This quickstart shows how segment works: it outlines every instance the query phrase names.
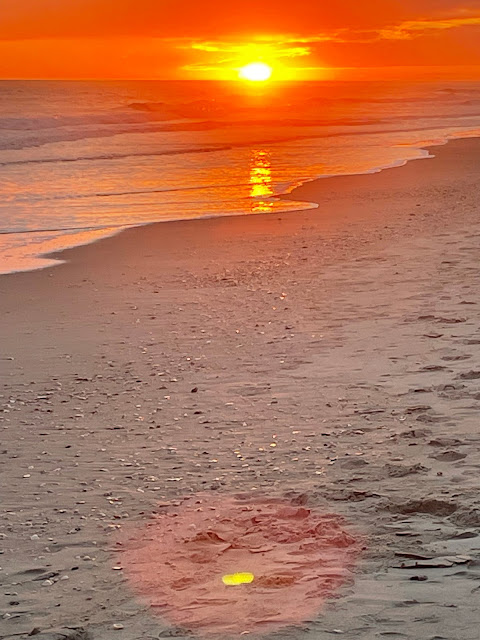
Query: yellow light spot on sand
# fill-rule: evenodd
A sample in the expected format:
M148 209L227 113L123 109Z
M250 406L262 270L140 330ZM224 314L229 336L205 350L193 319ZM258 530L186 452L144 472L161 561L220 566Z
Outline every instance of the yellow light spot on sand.
M234 586L242 584L250 584L254 579L254 574L247 572L241 572L239 573L229 574L222 576L222 581L225 585L230 586Z

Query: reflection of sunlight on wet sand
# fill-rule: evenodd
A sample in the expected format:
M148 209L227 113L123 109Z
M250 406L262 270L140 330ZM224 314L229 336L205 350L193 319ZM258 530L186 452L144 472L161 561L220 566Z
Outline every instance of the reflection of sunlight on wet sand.
M103 229L85 230L75 233L33 232L28 235L27 244L25 233L15 233L0 235L0 251L1 259L0 274L44 268L59 264L62 260L60 258L55 260L44 256L48 254L96 241L119 232L120 228L101 228Z
M271 164L268 150L253 150L252 153L250 168L250 177L249 181L251 186L250 191L250 195L252 199L252 212L257 213L268 212L272 210L274 206L273 202L265 199L273 196Z

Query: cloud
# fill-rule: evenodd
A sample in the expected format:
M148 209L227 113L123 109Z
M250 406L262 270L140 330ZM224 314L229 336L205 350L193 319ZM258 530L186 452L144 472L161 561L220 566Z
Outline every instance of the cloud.
M265 39L257 38L253 41L246 42L230 41L199 41L179 44L179 48L186 48L208 53L217 53L227 55L227 59L233 60L239 58L245 59L247 57L262 59L296 58L310 55L312 51L310 47L305 45L310 40L301 41L294 38L290 39L275 38L275 40L266 37Z
M291 57L300 57L310 55L311 51L310 47L300 46L283 46L263 44L259 43L249 44L203 43L192 43L191 48L201 51L225 53L235 56L239 55L242 56L248 55L250 52L255 53L257 57L274 57L278 58Z
M364 29L344 28L327 30L311 35L293 34L258 35L252 38L235 36L216 39L198 39L193 41L187 38L171 39L171 43L175 48L197 52L195 61L188 62L182 68L187 71L213 71L228 68L235 69L252 60L262 60L271 64L287 64L292 68L323 68L315 65L323 50L322 45L353 45L372 44L391 41L409 41L433 34L464 27L480 27L480 15L462 15L456 17L432 19L409 20L372 29ZM301 65L299 58L306 59L307 65Z
M113 77L123 74L127 77L233 77L237 69L255 59L263 60L285 74L299 70L371 66L381 62L385 65L455 65L480 64L480 0L340 0L324 3L301 0L291 3L281 3L277 0L245 0L233 4L220 0L116 0L113 12L111 0L0 0L0 74L16 77L45 76L68 77L69 60L75 59L75 70L69 75L82 77ZM103 54L93 56L90 51L101 45ZM100 68L103 58L110 60L108 69ZM98 73L92 57L98 58Z
M262 59L296 58L310 56L323 43L349 44L365 44L383 41L394 41L411 40L429 35L463 27L480 27L480 15L465 16L440 19L426 19L410 20L371 30L360 30L348 28L332 30L311 35L301 35L291 34L258 36L248 42L232 39L197 41L186 40L176 46L183 48L189 48L211 54L223 54L227 56L221 63L233 61L238 58L252 57Z
M469 17L461 17L445 19L429 20L416 20L406 21L397 25L378 30L377 33L379 39L396 40L404 40L416 38L436 32L471 26L476 27L480 26L480 16L473 16Z
M315 63L315 45L320 42L332 42L337 34L319 34L309 37L278 35L262 35L247 39L233 38L224 38L216 40L202 40L192 41L188 39L177 40L176 47L185 52L190 51L191 60L182 66L183 71L203 74L212 73L218 77L233 78L241 67L253 61L262 61L273 66L277 77L285 79L295 72L324 72L324 66ZM308 61L303 65L301 59Z

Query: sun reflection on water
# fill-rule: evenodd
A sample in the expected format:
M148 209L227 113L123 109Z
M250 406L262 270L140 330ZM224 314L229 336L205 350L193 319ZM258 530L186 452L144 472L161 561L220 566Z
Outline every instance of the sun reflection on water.
M253 149L252 153L250 167L250 195L252 199L252 212L257 213L268 212L272 210L275 202L267 200L274 195L272 183L272 176L270 155L268 150Z

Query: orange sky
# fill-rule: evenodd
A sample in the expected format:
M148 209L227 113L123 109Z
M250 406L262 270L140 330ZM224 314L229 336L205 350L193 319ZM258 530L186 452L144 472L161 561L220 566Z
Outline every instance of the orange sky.
M316 0L190 0L0 0L0 77L9 78L236 78L238 66L259 59L269 62L276 70L278 79L309 79L337 77L480 77L480 0L335 0L331 2Z

